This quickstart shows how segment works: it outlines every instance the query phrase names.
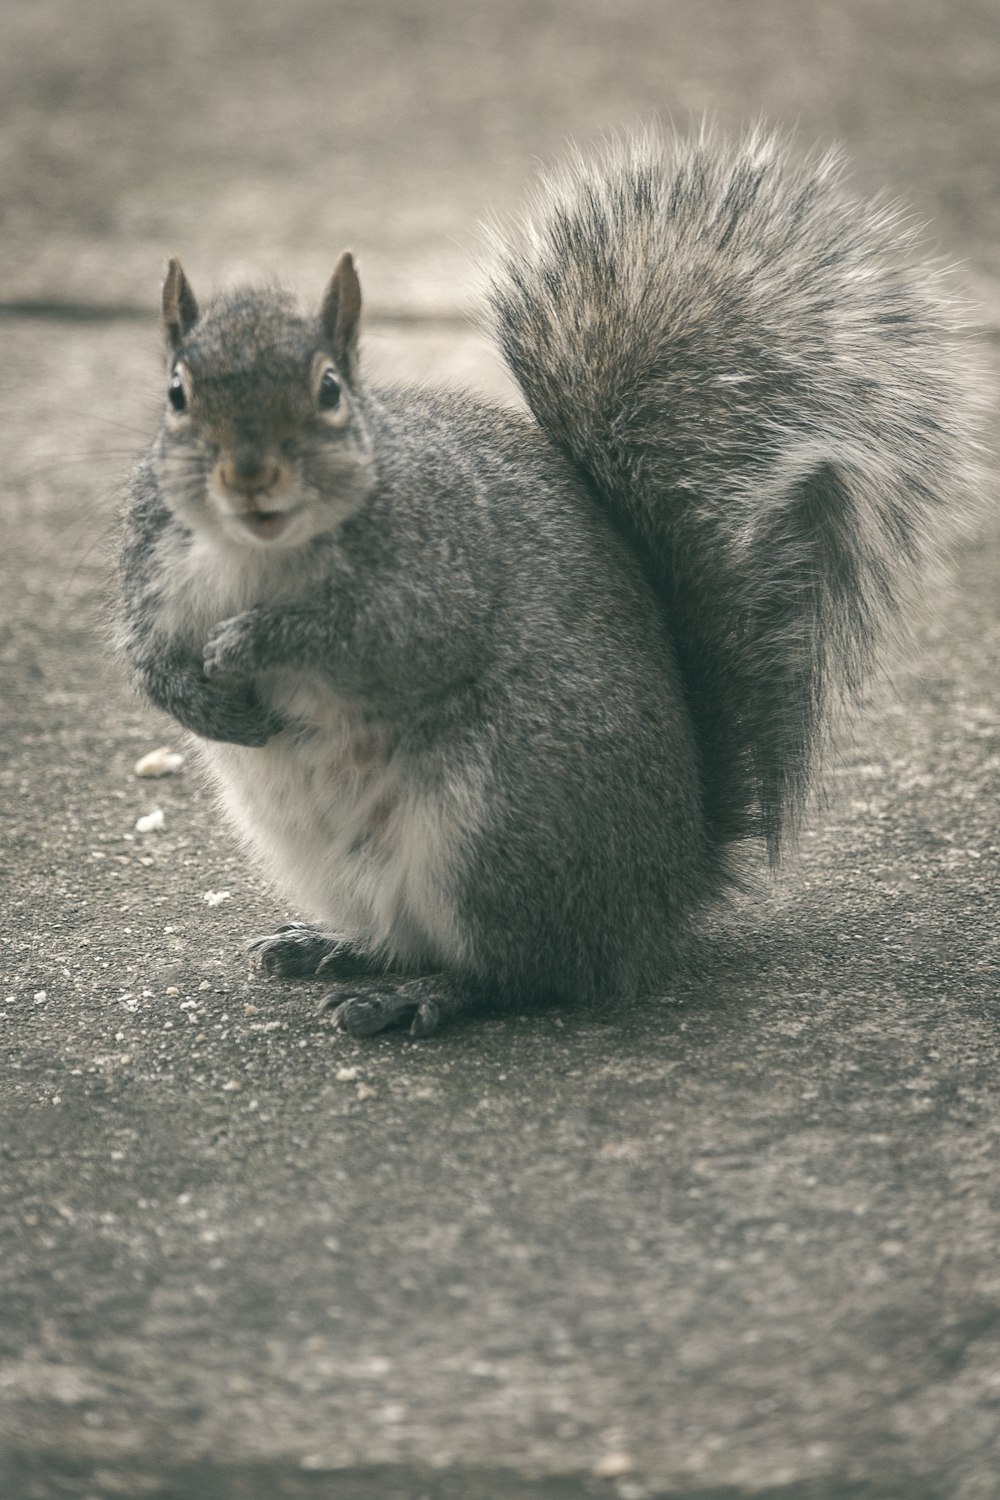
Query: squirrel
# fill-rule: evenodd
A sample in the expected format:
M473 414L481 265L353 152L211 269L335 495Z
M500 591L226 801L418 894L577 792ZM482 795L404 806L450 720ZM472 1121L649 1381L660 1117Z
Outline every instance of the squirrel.
M857 694L904 615L925 561L939 554L971 488L975 403L960 307L897 208L851 195L837 153L797 154L786 138L759 127L730 142L711 131L616 140L545 175L526 223L493 230L495 267L487 294L494 339L522 390L531 415L451 391L370 387L359 366L360 285L351 253L341 255L316 316L277 288L233 290L200 308L179 260L171 260L161 300L169 369L162 425L127 484L119 550L120 644L140 691L195 735L226 814L279 893L311 920L286 924L249 945L261 973L328 980L335 1025L358 1036L406 1021L416 1037L485 1002L655 994L683 961L705 908L741 881L746 849L761 841L773 864L795 830L834 705Z

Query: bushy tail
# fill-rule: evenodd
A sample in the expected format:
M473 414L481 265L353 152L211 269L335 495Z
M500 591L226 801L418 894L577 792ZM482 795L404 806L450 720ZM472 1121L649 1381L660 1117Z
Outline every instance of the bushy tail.
M732 144L705 130L690 139L662 141L653 135L610 145L594 162L578 158L542 182L533 221L512 232L494 231L500 261L490 291L496 338L539 423L581 469L640 551L669 621L701 747L705 818L718 845L760 834L774 859L800 808L830 701L862 684L925 559L961 510L974 446L961 317L940 270L913 262L914 235L891 205L856 202L844 188L835 154L795 159L784 141L758 129Z

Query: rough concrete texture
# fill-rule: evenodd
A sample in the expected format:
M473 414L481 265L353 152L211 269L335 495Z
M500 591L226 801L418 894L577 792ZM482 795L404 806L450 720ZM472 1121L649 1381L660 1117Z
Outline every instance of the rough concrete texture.
M995 339L1000 228L1000 14L992 0L802 0L434 3L37 0L5 11L0 86L4 221L0 595L3 697L0 1155L0 1494L15 1500L70 1496L499 1500L516 1497L994 1500L1000 1495L1000 1107L997 1096L1000 545L992 525L959 561L955 587L930 595L913 657L859 725L783 879L714 920L707 967L644 1004L485 1019L416 1045L398 1034L355 1044L314 1017L315 988L249 980L240 945L279 913L228 841L190 766L160 784L133 778L137 755L179 738L167 721L130 701L105 653L101 620L116 478L150 431L162 389L153 306L165 254L181 249L197 284L274 269L315 296L343 243L359 252L373 313L367 344L380 371L506 390L497 364L461 318L476 277L464 268L481 210L512 208L534 165L571 134L707 109L729 126L761 113L850 146L862 186L888 185L917 205L948 258L962 259ZM135 833L137 817L162 809L162 832Z

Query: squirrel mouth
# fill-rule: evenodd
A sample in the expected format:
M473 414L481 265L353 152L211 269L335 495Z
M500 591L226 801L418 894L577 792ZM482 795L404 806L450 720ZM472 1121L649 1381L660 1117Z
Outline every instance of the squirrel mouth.
M264 541L276 539L285 531L290 520L292 511L256 511L241 513L235 517L252 535Z

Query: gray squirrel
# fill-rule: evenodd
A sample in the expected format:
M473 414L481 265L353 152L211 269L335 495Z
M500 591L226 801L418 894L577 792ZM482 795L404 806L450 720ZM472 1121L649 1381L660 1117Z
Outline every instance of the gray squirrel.
M975 441L963 322L941 273L915 256L913 233L892 207L851 197L835 154L797 157L783 138L758 129L731 143L711 132L617 141L544 177L531 222L495 233L496 267L488 293L494 337L525 396L531 417L453 392L368 386L359 366L360 285L350 253L340 257L317 317L274 288L227 292L201 311L178 260L171 261L161 303L169 364L165 413L154 443L129 480L120 545L120 643L140 690L194 734L228 817L285 900L309 916L250 945L263 973L329 980L335 1024L360 1036L406 1020L417 1037L484 1001L651 994L668 984L706 907L739 880L745 848L761 840L774 862L798 819L832 706L867 680L921 573L962 511Z

